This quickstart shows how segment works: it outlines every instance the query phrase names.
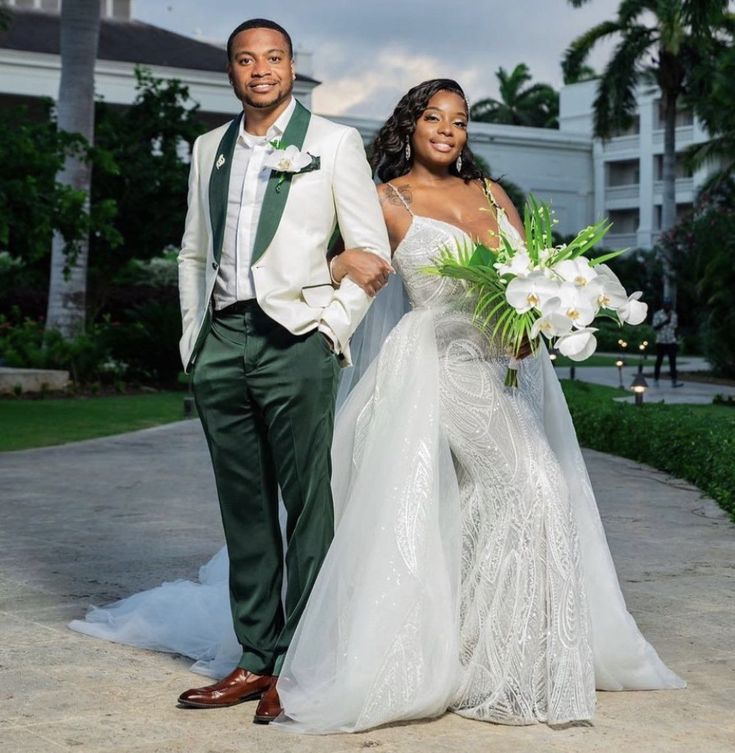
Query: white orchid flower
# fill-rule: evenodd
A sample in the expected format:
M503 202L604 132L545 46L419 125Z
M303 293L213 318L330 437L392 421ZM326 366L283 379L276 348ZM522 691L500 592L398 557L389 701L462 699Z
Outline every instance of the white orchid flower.
M618 315L621 321L628 324L635 325L641 324L646 319L648 308L647 304L639 300L642 295L642 291L636 291L628 297L627 301L617 310Z
M506 290L506 301L520 314L525 313L535 308L541 310L542 306L551 298L558 294L559 288L559 283L549 279L540 271L534 271L523 277L517 277L510 281Z
M597 341L594 333L598 329L592 328L584 328L572 332L566 335L561 336L556 342L556 347L561 354L574 361L583 361L593 354L597 346Z
M547 306L550 310L535 321L531 329L530 334L531 339L536 338L540 333L549 339L570 333L572 329L572 321L557 310L558 308L559 298L551 299Z
M508 262L504 263L499 262L494 265L499 275L510 274L516 277L526 277L532 270L532 262L530 257L526 251L519 251L510 258Z
M575 328L581 329L591 324L598 312L597 300L603 288L595 283L587 286L578 286L571 282L565 282L560 285L558 294L560 301L557 311L570 319Z
M579 287L586 287L597 277L597 273L594 268L590 266L589 260L583 256L572 259L564 260L556 264L553 269L562 279Z
M598 275L596 282L600 283L602 287L602 292L598 298L598 305L602 308L617 310L627 302L628 298L627 293L618 278L610 268L606 264L601 264L595 268Z
M298 172L311 163L312 159L311 155L305 152L300 152L296 146L291 145L283 149L277 149L267 156L263 163L265 167L269 168L277 172L292 173Z

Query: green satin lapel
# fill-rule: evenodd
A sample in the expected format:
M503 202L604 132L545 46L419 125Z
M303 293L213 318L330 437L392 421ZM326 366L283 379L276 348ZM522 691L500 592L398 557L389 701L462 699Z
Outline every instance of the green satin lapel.
M273 170L267 185L255 239L251 263L255 263L263 254L271 243L282 217L290 189L292 175L286 174L285 180L281 180L283 176ZM312 114L297 101L295 110L280 140L282 148L293 145L301 150Z
M225 226L231 167L235 144L237 140L243 113L233 120L222 138L217 150L209 182L209 200L210 216L213 238L213 251L215 262L219 263L221 255Z

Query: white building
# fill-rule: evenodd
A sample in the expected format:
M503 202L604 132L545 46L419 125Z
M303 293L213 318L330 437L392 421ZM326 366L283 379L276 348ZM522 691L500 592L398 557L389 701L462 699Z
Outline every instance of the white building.
M239 109L225 73L227 62L224 48L203 42L148 24L132 20L133 0L102 0L102 17L95 77L96 95L112 105L129 105L135 98L135 67L140 64L150 70L155 77L166 79L176 78L189 88L190 96L200 104L200 117L213 128L227 121ZM60 0L9 0L12 11L10 29L0 33L0 106L31 103L39 98L57 98L60 74L59 35L59 14ZM295 94L308 106L311 100L311 91L319 84L304 71L297 75ZM300 61L302 70L308 59Z
M607 216L615 223L606 240L608 246L652 248L661 230L663 129L660 92L652 87L641 87L638 96L638 112L632 129L605 142L593 138L593 103L596 93L597 82L593 80L563 87L561 91L560 112L560 130L569 134L575 133L592 140L594 218ZM684 166L680 156L690 145L707 141L708 135L690 112L682 111L677 116L676 143L678 161L676 187L677 217L690 209L698 191L707 178L708 170L703 168L693 174Z
M658 93L642 89L639 98L639 115L631 131L604 142L593 137L593 102L598 82L590 81L563 87L561 93L559 130L476 123L470 125L471 148L491 166L493 177L504 177L541 200L550 201L557 216L559 233L569 234L607 215L615 223L605 242L609 247L652 247L660 231L661 217L663 134ZM103 16L95 81L96 93L112 105L129 105L135 97L135 65L144 65L158 78L176 78L189 87L192 98L201 104L200 116L211 128L227 121L238 109L225 73L226 60L223 48L133 20L133 0L101 0ZM58 0L8 0L14 15L9 30L0 33L0 106L57 97L60 76ZM680 164L676 188L678 212L688 210L707 175L704 169L691 176ZM297 52L297 79L294 93L308 107L313 89L320 83L310 76L311 55ZM706 141L706 134L689 113L681 113L676 136L679 153L691 144ZM369 144L382 123L378 120L338 116L334 119L357 128Z

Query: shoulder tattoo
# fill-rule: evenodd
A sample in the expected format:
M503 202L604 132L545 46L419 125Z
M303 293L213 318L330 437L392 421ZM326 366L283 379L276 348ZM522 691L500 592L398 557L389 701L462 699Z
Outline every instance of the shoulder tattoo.
M381 202L395 206L405 207L406 205L411 206L412 202L412 192L409 184L405 184L400 186L396 186L386 183L386 187L381 191Z

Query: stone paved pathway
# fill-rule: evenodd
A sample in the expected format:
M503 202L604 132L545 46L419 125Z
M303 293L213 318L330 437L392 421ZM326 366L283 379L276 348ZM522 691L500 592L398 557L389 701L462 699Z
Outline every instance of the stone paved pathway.
M55 751L137 753L295 753L364 751L441 753L596 753L733 753L735 749L735 526L693 487L630 461L587 451L586 456L629 608L664 659L690 683L685 691L598 694L598 712L593 725L553 729L543 726L510 728L470 721L448 714L438 720L394 726L352 736L296 737L250 723L253 703L219 711L183 711L174 706L178 693L201 679L189 672L187 659L100 642L67 630L66 621L83 615L89 603L104 603L168 579L195 577L198 568L221 544L220 524L204 442L198 422L184 422L135 433L54 448L0 454L0 750L4 753L51 753Z

